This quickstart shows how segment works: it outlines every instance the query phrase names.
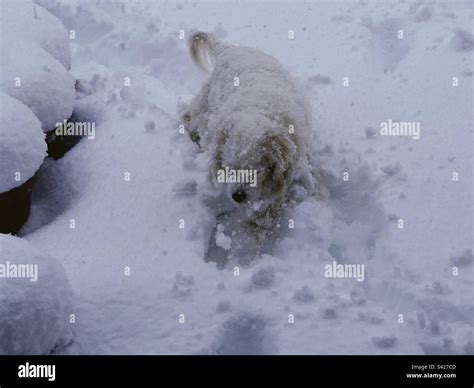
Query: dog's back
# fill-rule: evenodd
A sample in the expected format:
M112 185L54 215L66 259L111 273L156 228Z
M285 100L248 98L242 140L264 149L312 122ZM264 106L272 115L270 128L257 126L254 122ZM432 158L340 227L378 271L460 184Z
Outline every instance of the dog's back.
M263 114L259 126L251 125L247 127L243 126L240 131L249 132L246 136L253 138L257 138L268 132L288 135L299 147L304 148L306 143L300 139L307 136L310 129L310 119L304 98L299 94L291 77L276 59L256 49L246 47L227 45L219 41L211 34L199 32L192 35L190 42L190 51L193 59L199 67L210 73L210 78L203 87L199 97L202 107L201 111L217 115L217 125L227 126L228 118L238 111L252 117L257 111Z

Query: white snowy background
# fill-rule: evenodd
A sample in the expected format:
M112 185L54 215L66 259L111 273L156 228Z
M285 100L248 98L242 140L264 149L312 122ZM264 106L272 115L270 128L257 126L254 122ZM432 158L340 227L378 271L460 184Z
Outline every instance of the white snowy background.
M47 159L40 170L34 191L31 217L19 235L63 265L74 293L74 342L56 352L66 354L474 354L473 326L474 322L472 232L472 100L473 10L471 2L385 1L278 1L133 1L36 0L63 23L67 31L75 30L75 39L71 39L71 74L82 82L73 106L76 120L96 122L96 139L84 139L60 160ZM201 197L206 185L208 159L187 136L179 134L176 105L194 96L206 78L191 63L185 41L178 38L179 29L211 31L228 43L255 47L277 58L297 80L310 103L324 168L340 178L327 201L306 200L286 215L295 220L295 229L286 231L271 255L266 255L236 276L233 271L221 271L203 260L212 221ZM421 122L421 138L383 137L378 134L380 123L389 119ZM335 261L365 264L365 280L324 278L324 265ZM295 40L287 39L289 29L295 30ZM185 219L185 229L178 229L179 219ZM404 30L404 39L396 39L398 30ZM404 219L404 229L398 229L397 220ZM350 86L343 86L343 77L349 77ZM124 86L124 77L130 77L130 86ZM459 78L459 86L453 86L453 77ZM350 181L341 180L347 170Z

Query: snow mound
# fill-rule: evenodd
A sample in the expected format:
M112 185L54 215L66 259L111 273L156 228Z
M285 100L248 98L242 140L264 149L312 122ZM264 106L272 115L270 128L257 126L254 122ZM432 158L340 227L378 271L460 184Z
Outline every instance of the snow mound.
M114 17L113 12L114 10L121 13L126 4L117 2L107 2L101 5L108 10L105 12L94 7L91 8L86 5L83 0L69 0L66 2L54 0L35 0L35 2L46 9L61 20L68 28L79 32L75 38L75 42L80 43L91 42L113 30L114 26Z
M12 236L0 234L0 354L47 354L56 349L68 345L72 340L72 331L69 323L70 303L72 293L65 273L60 263L45 255L38 252L25 240ZM28 269L22 273L29 277L12 277L16 268L20 271L20 265Z
M61 21L44 8L30 0L24 0L20 1L14 1L2 2L0 5L0 22L2 34L7 41L17 41L22 40L32 42L42 48L69 70L71 66L71 59L68 33ZM7 39L10 37L15 39Z
M75 97L74 78L65 68L43 49L32 43L24 41L16 42L15 47L5 46L0 65L0 89L11 96L16 98L25 104L34 112L41 122L44 131L55 129L55 124L71 116Z
M19 101L0 92L0 192L5 192L25 182L33 176L39 168L43 161L46 155L46 143L44 139L44 134L41 130L41 124L37 118L29 108ZM15 175L21 173L21 180L17 182Z

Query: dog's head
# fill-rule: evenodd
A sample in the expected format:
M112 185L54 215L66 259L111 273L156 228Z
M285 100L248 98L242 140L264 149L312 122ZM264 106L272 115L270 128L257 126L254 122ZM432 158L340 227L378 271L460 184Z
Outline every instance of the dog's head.
M288 135L266 132L254 140L241 136L238 131L231 133L222 132L217 142L211 179L216 186L220 186L225 191L228 201L232 203L235 213L239 215L243 227L260 239L264 234L272 234L280 220L282 207L288 198L294 166L296 147Z

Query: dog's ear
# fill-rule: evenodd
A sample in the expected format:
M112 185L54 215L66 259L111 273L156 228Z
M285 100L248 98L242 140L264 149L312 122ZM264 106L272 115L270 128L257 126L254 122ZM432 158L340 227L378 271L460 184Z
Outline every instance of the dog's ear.
M214 67L216 51L219 45L219 44L215 37L211 34L202 32L196 32L191 35L189 42L189 47L191 56L196 65L202 70L207 73L211 73Z
M292 160L294 151L292 142L285 135L276 135L266 134L258 144L262 151L262 159L261 166L263 166L264 170L261 175L263 179L263 189L271 194L276 194L284 191L289 182L293 168Z

